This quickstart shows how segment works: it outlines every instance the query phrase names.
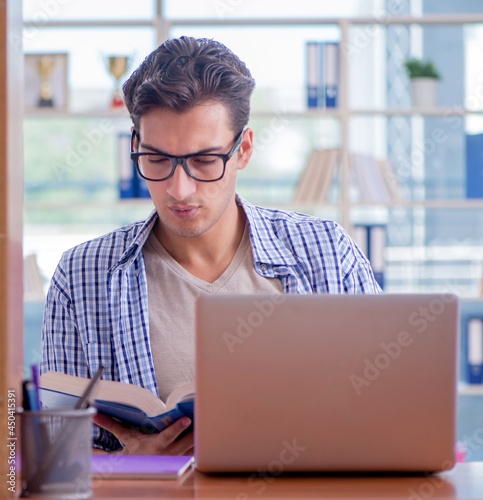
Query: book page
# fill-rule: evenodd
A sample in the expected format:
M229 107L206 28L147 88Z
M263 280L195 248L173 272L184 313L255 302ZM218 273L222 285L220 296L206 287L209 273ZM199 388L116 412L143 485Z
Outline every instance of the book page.
M136 385L115 381L101 380L99 382L95 397L96 399L129 406L141 409L149 416L153 416L161 414L166 411L166 405L157 396L147 389ZM90 379L79 377L57 372L50 371L41 376L40 380L40 384L42 388L79 396L83 393Z
M194 382L190 382L183 384L174 389L168 397L166 403L166 407L169 409L174 408L178 402L185 401L189 401L194 399L195 391L195 386Z

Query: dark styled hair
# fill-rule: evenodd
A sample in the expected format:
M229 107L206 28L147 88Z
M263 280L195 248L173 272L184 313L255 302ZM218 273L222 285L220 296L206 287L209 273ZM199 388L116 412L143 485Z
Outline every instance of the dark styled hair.
M136 130L139 131L140 118L151 109L159 107L181 112L186 111L195 106L211 100L217 101L227 106L230 116L234 133L240 130L248 123L250 111L250 97L255 86L255 82L245 64L227 47L216 41L204 38L199 39L183 36L176 39L168 39L148 56L123 85L124 100Z

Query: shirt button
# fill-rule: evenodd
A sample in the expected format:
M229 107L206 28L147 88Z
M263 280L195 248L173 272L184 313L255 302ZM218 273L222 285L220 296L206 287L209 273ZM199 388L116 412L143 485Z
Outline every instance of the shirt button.
M266 264L261 264L260 267L261 271L266 271L268 268Z

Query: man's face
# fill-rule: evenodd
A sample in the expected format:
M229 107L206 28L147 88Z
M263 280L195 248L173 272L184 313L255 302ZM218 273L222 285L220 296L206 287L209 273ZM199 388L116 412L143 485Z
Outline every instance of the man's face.
M172 177L161 182L147 181L149 192L159 215L163 234L169 237L193 238L202 235L214 227L222 230L223 224L233 224L232 216L236 211L234 200L236 186L237 172L247 166L252 150L252 131L248 129L244 132L240 147L227 163L224 178L214 182L200 182L189 177L179 163ZM140 119L139 144L135 145L139 152L152 152L156 150L174 156L182 156L195 153L218 153L225 154L229 152L239 131L232 131L227 108L219 102L210 102L196 107L184 113L179 113L164 109L154 109Z

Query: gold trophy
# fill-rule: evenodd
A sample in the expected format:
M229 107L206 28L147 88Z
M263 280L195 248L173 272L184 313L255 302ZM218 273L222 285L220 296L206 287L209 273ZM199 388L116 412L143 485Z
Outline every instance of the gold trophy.
M53 57L49 55L42 55L38 61L38 70L40 77L40 90L38 102L38 107L54 107L54 101L52 93L52 87L50 79L55 62Z
M115 80L115 87L111 102L111 108L115 109L124 108L124 103L122 97L120 81L124 74L127 72L131 58L128 56L108 56L107 59L109 72L114 76Z

